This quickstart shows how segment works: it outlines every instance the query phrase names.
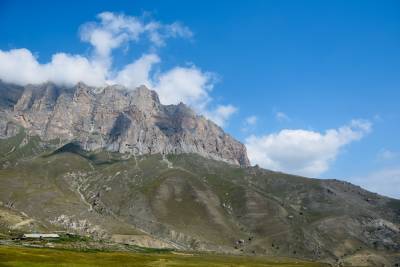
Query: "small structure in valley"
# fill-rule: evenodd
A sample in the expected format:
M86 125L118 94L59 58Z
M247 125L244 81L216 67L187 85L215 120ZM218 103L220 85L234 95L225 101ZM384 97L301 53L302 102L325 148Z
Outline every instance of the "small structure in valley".
M38 233L35 233L31 234L23 234L22 238L25 239L49 239L57 238L61 237L57 234L48 234Z

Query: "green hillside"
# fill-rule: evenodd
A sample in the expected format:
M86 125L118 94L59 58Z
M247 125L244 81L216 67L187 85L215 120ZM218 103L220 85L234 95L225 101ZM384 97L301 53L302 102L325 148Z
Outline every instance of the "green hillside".
M104 240L135 245L190 251L210 251L243 255L291 257L338 263L359 262L361 258L373 263L394 263L398 256L400 237L398 227L400 220L400 201L378 195L342 181L312 179L264 170L257 167L240 167L204 158L195 154L130 156L102 151L87 153L72 143L62 146L57 142L45 143L34 137L29 137L22 132L16 137L0 140L1 157L0 182L0 209L5 215L0 217L3 239L9 239L23 232L49 232L61 230L73 232L100 241ZM17 214L20 218L14 218L9 214Z

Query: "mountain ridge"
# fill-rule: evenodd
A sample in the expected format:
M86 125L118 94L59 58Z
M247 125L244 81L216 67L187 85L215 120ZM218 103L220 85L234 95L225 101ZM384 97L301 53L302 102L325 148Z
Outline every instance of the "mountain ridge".
M65 143L73 140L80 144L85 150L92 151L98 149L105 149L110 151L140 155L150 153L197 153L203 156L243 166L250 166L245 146L233 138L214 123L202 116L198 115L183 103L176 105L162 105L156 93L143 86L130 90L118 85L106 86L102 88L90 87L81 82L72 87L62 87L49 82L44 84L37 85L17 86L0 82L0 89L4 99L0 105L1 110L0 117L0 136L9 137L16 134L15 128L9 123L14 122L22 126L34 135L38 135L44 140L60 139Z
M0 85L0 181L4 186L0 187L0 245L25 232L41 232L64 231L91 237L97 241L83 246L102 246L108 242L119 244L119 250L127 245L185 250L298 258L329 263L336 266L391 266L400 262L400 201L376 194L344 181L313 179L249 166L247 158L240 160L245 154L244 146L233 140L214 124L198 116L184 104L162 106L153 92L145 88L129 92L112 86L105 91L79 84L77 88L61 88L49 83L44 85L23 87L6 84ZM160 135L155 145L166 144L175 145L183 150L146 150L130 151L124 144L134 136L130 131L135 123L144 131ZM204 142L213 140L205 152L185 148L197 137ZM104 122L98 130L91 122ZM151 144L152 134L142 144ZM82 246L78 243L65 246Z

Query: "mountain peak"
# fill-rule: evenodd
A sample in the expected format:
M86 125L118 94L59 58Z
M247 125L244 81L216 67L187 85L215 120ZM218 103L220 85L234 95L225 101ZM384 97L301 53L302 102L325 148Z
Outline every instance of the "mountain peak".
M129 90L119 85L112 85L102 88L90 87L83 83L79 83L72 87L60 87L53 84L44 84L22 87L9 84L0 83L0 91L5 94L13 93L7 106L0 106L3 111L0 115L1 125L13 123L23 126L32 135L37 135L44 140L60 139L64 144L74 140L84 149L89 151L103 149L116 152L134 154L178 153L195 153L206 157L248 167L249 163L244 145L234 139L214 123L197 114L183 103L176 105L162 105L156 92L143 85L133 90ZM0 135L5 134L5 125L0 131Z

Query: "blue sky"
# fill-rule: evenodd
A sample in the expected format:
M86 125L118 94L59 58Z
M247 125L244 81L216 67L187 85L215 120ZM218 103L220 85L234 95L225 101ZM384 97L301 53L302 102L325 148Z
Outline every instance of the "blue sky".
M3 63L15 60L16 55L9 56L10 50L27 48L40 65L49 63L55 53L65 53L91 59L100 56L95 46L83 38L82 29L88 26L102 28L98 14L107 11L116 16L124 14L125 22L132 16L148 24L156 21L161 25L157 32L162 38L162 45L151 39L152 30L136 40L130 39L111 51L107 57L113 60L107 70L108 77L144 55L153 55L148 81L168 103L183 100L205 115L218 121L224 129L247 145L252 162L268 168L323 178L339 178L361 185L373 191L400 198L400 104L400 1L179 1L15 1L0 0L0 49L3 54ZM0 77L10 76L6 69L0 67ZM184 80L181 91L173 89L180 80ZM179 30L172 31L170 25L179 21Z

